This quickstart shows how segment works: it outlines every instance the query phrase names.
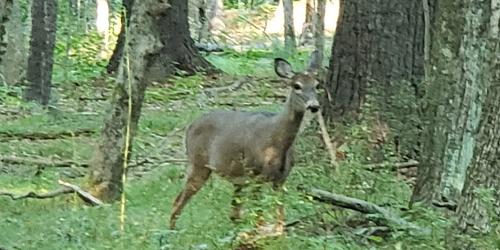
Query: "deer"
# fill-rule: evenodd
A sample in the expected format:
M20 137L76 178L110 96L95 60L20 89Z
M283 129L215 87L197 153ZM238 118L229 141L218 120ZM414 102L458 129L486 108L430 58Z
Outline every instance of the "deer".
M316 90L319 84L318 77L319 64L317 50L311 56L308 69L303 72L295 73L288 61L282 58L274 58L274 69L276 74L285 81L290 88L288 95L281 112L275 113L261 111L251 112L247 111L219 110L209 112L196 119L188 126L185 139L186 152L189 163L184 187L173 202L172 211L170 217L170 229L175 229L177 219L186 204L203 186L213 172L232 183L235 187L230 218L234 221L240 218L241 203L237 200L241 194L241 190L252 180L263 182L271 182L274 190L279 190L283 185L293 166L294 144L306 111L317 112L320 108ZM278 218L283 228L284 222L284 208L281 204L278 210Z

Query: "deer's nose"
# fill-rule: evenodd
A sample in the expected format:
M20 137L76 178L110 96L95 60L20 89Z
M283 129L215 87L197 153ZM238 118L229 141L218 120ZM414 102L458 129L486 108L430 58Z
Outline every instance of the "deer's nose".
M314 113L318 111L320 107L319 102L316 100L310 100L306 102L306 108L312 112Z

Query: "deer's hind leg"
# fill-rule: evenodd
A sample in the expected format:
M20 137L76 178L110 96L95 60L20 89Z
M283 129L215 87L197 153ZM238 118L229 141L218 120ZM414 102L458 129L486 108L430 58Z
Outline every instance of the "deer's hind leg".
M183 189L178 195L175 200L172 208L172 212L170 218L170 229L174 229L176 224L176 220L181 213L183 208L192 197L192 196L196 194L206 182L210 176L212 170L204 166L193 165L188 173L187 179Z

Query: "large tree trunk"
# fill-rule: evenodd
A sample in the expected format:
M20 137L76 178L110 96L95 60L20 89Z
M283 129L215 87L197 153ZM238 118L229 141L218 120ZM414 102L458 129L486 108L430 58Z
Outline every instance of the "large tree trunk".
M489 28L489 42L491 43L480 52L486 57L484 66L490 67L481 68L482 80L484 85L490 84L492 85L481 89L487 93L482 106L481 119L479 126L479 131L474 152L474 158L467 171L465 183L457 213L459 218L458 223L460 229L469 234L482 233L488 233L491 229L491 224L494 218L500 218L500 105L500 60L498 56L500 53L499 28L500 14L500 0L490 2L487 1L475 7L473 13L477 10L482 10L482 18L475 19L483 28ZM487 32L482 33L484 36ZM483 17L489 17L489 19Z
M190 35L188 19L188 4L186 0L172 0L168 2L173 6L159 17L158 22L162 41L165 45L161 50L159 54L155 55L151 62L151 77L156 80L161 80L173 72L178 69L190 74L201 71L212 73L216 71L214 67L200 55L197 49L194 45L194 42Z
M134 3L134 0L122 0L122 6L121 25L121 29L112 55L106 68L108 74L114 73L118 69L123 53L123 49L125 45L126 37L126 29L129 25L130 15L132 12L132 7Z
M32 27L30 47L30 55L28 61L27 77L28 85L24 93L25 99L29 101L36 101L43 105L48 105L50 98L53 60L53 56L55 44L57 12L57 0L38 0L32 2Z
M118 199L122 191L123 184L122 179L126 145L131 147L137 128L146 87L151 80L150 76L149 67L153 58L158 55L166 44L162 44L161 23L158 23L158 19L169 11L167 0L143 0L135 3L131 17L127 45L127 57L122 57L122 59L109 115L106 119L93 161L92 170L90 174L90 183L92 193L101 200L109 202ZM131 106L131 113L129 118L129 94L132 101ZM127 137L127 128L129 128L130 133ZM126 126L130 118L129 126ZM130 94L129 87L132 89Z
M339 120L354 113L358 112L365 98L365 94L370 87L383 90L375 98L390 100L401 96L394 94L401 90L412 94L423 76L423 22L422 5L420 1L400 1L392 0L383 2L354 0L352 1L340 1L339 17L337 29L332 47L329 70L326 79L327 94L324 108L326 116L329 120ZM379 104L384 105L384 101Z
M295 51L296 47L295 33L294 29L293 12L293 1L291 0L283 0L284 22L284 28L285 48L289 51Z
M476 2L464 1L442 0L435 2L435 21L431 24L432 38L430 52L430 69L427 81L429 85L425 95L423 138L424 142L423 153L420 166L418 170L418 179L412 197L412 203L419 202L430 204L434 201L457 201L463 189L467 168L471 162L476 141L476 135L479 124L483 98L488 83L484 76L485 71L489 66L489 54L485 49L488 45L487 32L483 32L486 20L482 4Z
M340 2L339 18L332 49L329 66L325 81L325 95L323 107L327 121L342 121L357 117L362 105L367 97L373 106L380 111L381 118L386 121L396 134L400 135L401 154L411 155L414 147L418 145L417 126L418 116L416 107L419 84L423 78L424 72L423 52L424 36L423 8L421 1L401 1L397 0L379 1L371 1L354 0Z

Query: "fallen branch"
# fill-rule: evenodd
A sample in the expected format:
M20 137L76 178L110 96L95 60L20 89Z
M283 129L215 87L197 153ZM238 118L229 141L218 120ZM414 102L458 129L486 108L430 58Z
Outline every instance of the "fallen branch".
M59 180L58 183L64 187L50 192L40 194L32 191L25 193L27 194L16 195L15 193L0 191L0 196L7 196L14 200L26 199L27 198L44 199L53 198L63 194L73 193L77 193L82 200L95 206L103 205L103 202L93 196L89 193L83 190L79 187L75 185Z
M318 122L320 126L323 140L328 151L330 156L330 161L331 165L335 168L337 168L338 164L336 160L336 147L331 141L331 137L329 136L323 116L321 112L317 112L317 116Z
M89 164L85 162L79 162L71 160L57 160L42 158L31 158L12 156L0 156L0 162L2 162L12 164L22 164L42 166L48 166L64 168L65 167L74 167L72 166L87 168L89 167Z
M73 193L73 190L72 190L68 188L62 188L50 192L39 194L32 191L28 192L25 194L17 195L14 193L0 191L0 196L8 196L13 200L18 200L28 198L42 199L53 198L62 194Z
M302 190L308 195L312 196L316 200L327 203L336 206L349 209L368 214L377 214L382 216L385 220L389 222L405 228L421 231L428 234L429 230L428 229L422 228L407 221L394 214L383 208L375 204L362 200L333 193L318 189L313 188L308 190Z
M30 133L22 132L16 132L6 131L0 132L0 142L5 142L13 140L24 140L22 139L31 140L44 140L61 139L75 137L84 136L88 136L92 135L97 132L92 129L82 129L74 131L64 131L51 133L47 132L28 132Z
M228 91L234 91L242 87L245 83L249 82L250 78L250 77L247 76L234 82L234 83L228 86L216 87L205 89L204 90L205 93L207 94L214 95L221 92Z
M365 168L369 170L373 170L378 168L391 167L391 170L395 170L400 169L412 167L419 165L419 162L415 160L410 160L406 162L396 163L389 163L387 162L377 163L365 165Z
M79 187L73 184L68 183L61 180L59 180L58 183L66 188L71 190L77 193L81 199L82 199L87 202L93 204L91 205L98 206L103 205L103 202L101 201L97 198L93 196L89 193L83 190Z

